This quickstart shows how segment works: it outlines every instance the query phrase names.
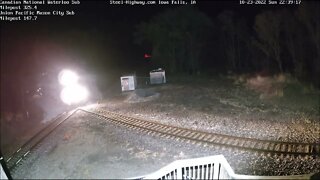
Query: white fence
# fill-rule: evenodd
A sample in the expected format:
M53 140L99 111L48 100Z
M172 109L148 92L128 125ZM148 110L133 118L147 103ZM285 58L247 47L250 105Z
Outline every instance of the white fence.
M2 167L2 164L1 164L0 177L1 180L5 180L8 179L8 178Z
M170 164L151 174L146 175L138 178L133 179L310 179L312 174L308 175L281 176L257 176L241 175L235 174L233 170L223 155L215 155L217 156L212 156L200 158L193 159L177 160Z

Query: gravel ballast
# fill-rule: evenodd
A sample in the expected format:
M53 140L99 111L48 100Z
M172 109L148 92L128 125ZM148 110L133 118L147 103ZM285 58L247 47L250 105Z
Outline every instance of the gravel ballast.
M218 147L205 147L183 142L152 136L109 123L83 113L78 113L59 128L35 151L25 161L13 174L14 178L122 178L135 177L153 172L175 160L223 154L231 166L237 174L272 176L298 175L314 173L320 170L320 157L271 156L231 149L226 149ZM314 143L319 143L320 135L319 114L317 100L320 94L301 94L292 96L284 91L284 96L265 99L261 99L259 94L240 85L236 85L224 79L213 79L205 83L200 81L171 83L162 85L148 87L129 92L124 92L106 99L93 106L92 110L105 110L139 118L171 125L209 132L225 134L236 136L282 141Z
M153 172L170 163L175 160L200 157L223 154L236 173L254 175L293 175L314 173L320 166L320 159L308 158L302 158L267 156L235 150L216 147L207 147L199 146L188 143L152 136L122 127L88 115L84 113L77 113L55 131L34 151L30 154L27 158L13 173L13 178L17 179L72 178L124 178L140 176Z

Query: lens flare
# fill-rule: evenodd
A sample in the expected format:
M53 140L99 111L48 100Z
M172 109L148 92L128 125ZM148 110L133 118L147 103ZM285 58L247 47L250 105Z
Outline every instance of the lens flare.
M60 96L62 101L65 103L69 105L79 103L84 101L87 100L87 99L89 95L88 91L85 87L78 84L72 84L74 85L69 85L62 89Z
M63 70L63 71L59 73L59 81L61 85L66 86L72 85L76 84L79 78L77 74L69 70Z

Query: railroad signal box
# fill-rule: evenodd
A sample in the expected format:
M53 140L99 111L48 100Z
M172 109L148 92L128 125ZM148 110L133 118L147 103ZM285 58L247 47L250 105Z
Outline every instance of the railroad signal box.
M123 76L119 79L121 79L121 87L122 91L128 91L135 90L137 84L136 80L136 76L134 75L130 75L126 76Z
M164 70L160 68L155 70L150 71L150 84L161 84L166 83L165 70Z

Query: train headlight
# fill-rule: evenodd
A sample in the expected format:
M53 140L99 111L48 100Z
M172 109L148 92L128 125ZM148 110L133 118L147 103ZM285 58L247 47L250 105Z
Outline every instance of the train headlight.
M87 100L87 99L89 95L88 91L84 86L77 84L72 84L74 85L69 85L63 88L63 89L61 92L60 96L63 102L69 105L79 103L84 101Z
M71 85L69 86L76 84L79 78L77 74L69 70L63 70L63 71L59 73L59 80L60 84L64 86L68 86Z
M60 97L63 102L69 105L74 104L80 103L87 100L89 93L87 89L83 86L78 83L78 79L79 79L78 75L74 72L69 70L64 70L60 72L58 77L59 79L60 84L64 87L63 88L60 94Z

